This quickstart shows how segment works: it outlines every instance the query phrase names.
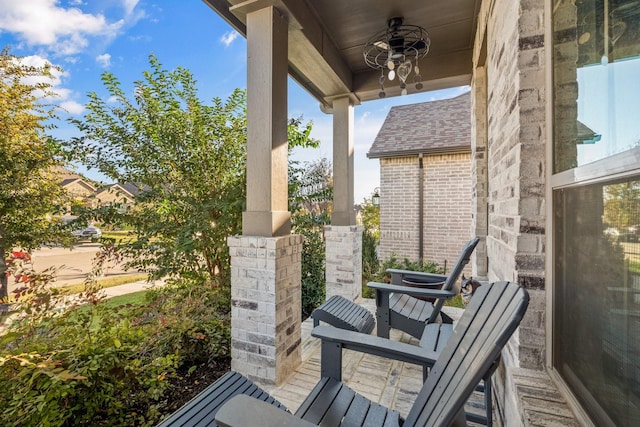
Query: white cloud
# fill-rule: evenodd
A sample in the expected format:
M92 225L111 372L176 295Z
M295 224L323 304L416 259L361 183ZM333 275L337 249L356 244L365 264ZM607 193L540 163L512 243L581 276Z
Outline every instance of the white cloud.
M101 37L114 38L124 24L124 19L109 23L102 14L93 15L85 13L76 7L66 8L60 7L57 0L34 0L26 1L0 0L0 30L15 33L28 44L34 46L45 46L59 55L72 55L87 47L89 42L88 37ZM81 4L77 1L72 4Z
M236 31L229 31L221 36L220 41L221 43L225 45L225 47L229 47L239 35L240 34Z
M139 1L140 0L122 0L122 4L124 9L125 9L126 16L130 16L133 12Z
M99 54L96 58L96 62L101 66L107 69L110 65L111 56L108 52L100 55Z
M75 101L70 100L61 103L60 106L62 108L68 113L73 115L77 115L82 113L84 110L84 106Z
M23 78L23 83L34 85L38 83L46 83L50 85L49 91L52 93L46 97L52 101L58 103L58 105L71 114L79 114L85 109L82 105L70 99L74 94L72 90L63 86L63 81L70 75L58 69L47 59L38 55L30 55L32 56L19 57L18 60L22 64L27 66L36 67L53 66L50 70L51 77L27 77ZM37 96L43 96L43 92L33 92Z
M51 68L50 73L50 77L25 77L23 81L30 84L43 83L45 82L51 84L54 88L61 84L61 78L66 74L58 68ZM39 68L54 65L47 59L38 55L29 55L31 56L18 57L18 61L22 64L26 66Z
M359 119L358 122L363 124L367 122L367 119L371 116L371 112L369 111L365 111Z

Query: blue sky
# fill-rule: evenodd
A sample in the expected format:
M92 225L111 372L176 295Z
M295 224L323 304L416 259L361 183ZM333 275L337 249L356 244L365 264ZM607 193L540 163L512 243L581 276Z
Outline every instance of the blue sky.
M54 135L66 139L76 134L75 128L66 123L67 117L83 115L87 92L105 93L99 76L106 70L111 71L125 86L141 78L142 72L148 68L148 56L153 52L167 70L182 66L189 69L198 81L200 98L206 101L216 97L225 98L237 87L246 88L246 41L239 35L201 0L166 0L160 1L128 0L0 0L0 45L11 47L11 53L25 57L29 63L41 65L47 61L63 68L64 72L54 82L58 96L56 100L67 112L61 115ZM391 106L453 97L469 88L458 88L367 102L355 108L355 202L359 203L379 185L379 160L368 160L366 155ZM322 141L321 149L294 153L295 158L303 161L321 157L332 159L332 116L321 113L317 101L290 79L289 90L289 117L303 116L306 121L314 121L313 136ZM104 180L101 176L78 165L77 170L96 180Z

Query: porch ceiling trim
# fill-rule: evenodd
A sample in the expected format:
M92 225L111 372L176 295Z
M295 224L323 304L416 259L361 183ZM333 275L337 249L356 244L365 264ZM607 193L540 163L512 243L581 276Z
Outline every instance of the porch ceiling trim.
M378 0L348 0L349 7L342 3L336 4L322 0L313 1L297 0L202 0L242 35L246 37L246 14L272 5L289 20L288 74L319 101L324 109L331 109L332 99L349 94L360 102L377 99L380 91L380 71L367 68L362 61L361 49L364 42L376 28L384 27L386 20L393 16L404 16L413 24L422 25L432 33L433 49L420 63L424 87L422 92L469 85L471 81L474 40L481 0L442 0L439 4L425 3L415 0L397 0L393 2ZM400 89L396 82L386 82L385 89L387 97L400 96ZM435 9L441 12L434 16Z

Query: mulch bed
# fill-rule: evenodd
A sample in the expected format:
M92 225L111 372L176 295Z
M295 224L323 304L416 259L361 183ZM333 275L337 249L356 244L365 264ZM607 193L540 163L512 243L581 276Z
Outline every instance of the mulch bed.
M173 388L166 394L167 398L167 405L162 410L168 415L174 412L194 397L221 376L230 370L230 358L226 358L198 365L193 372L189 373L187 368L181 373L177 379L171 381Z

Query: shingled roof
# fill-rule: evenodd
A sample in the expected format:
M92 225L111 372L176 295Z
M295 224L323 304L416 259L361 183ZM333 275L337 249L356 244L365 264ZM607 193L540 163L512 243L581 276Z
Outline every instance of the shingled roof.
M454 98L428 102L392 107L372 145L367 157L376 158L404 156L421 153L430 154L466 151L470 151L470 132L471 128L470 105L470 94L468 92Z

